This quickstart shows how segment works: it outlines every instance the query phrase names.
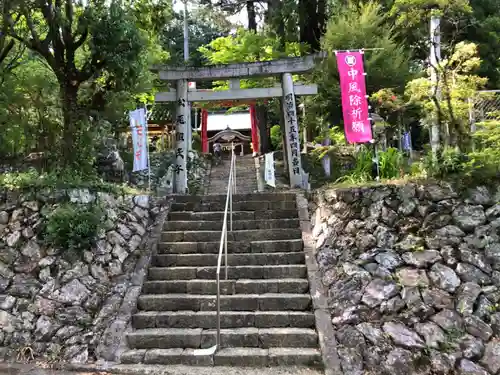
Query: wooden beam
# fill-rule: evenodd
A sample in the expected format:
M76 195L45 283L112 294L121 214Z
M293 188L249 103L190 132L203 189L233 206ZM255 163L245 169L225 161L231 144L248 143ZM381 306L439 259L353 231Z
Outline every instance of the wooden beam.
M216 91L194 91L188 92L188 102L194 102L218 101L229 100L261 99L263 98L282 97L283 91L281 87L271 87L269 88L259 88L245 89ZM296 96L311 95L315 95L318 91L317 85L303 85L299 84L294 86L294 91ZM174 90L167 92L161 92L156 94L155 99L156 102L171 102L176 101L176 92Z
M191 81L209 80L211 81L223 79L257 77L263 77L283 74L284 73L290 73L295 74L300 73L304 73L311 70L315 67L316 60L324 56L324 54L320 53L302 57L290 58L262 62L244 63L198 67L156 67L152 69L159 72L160 79L168 81L174 81L184 79Z

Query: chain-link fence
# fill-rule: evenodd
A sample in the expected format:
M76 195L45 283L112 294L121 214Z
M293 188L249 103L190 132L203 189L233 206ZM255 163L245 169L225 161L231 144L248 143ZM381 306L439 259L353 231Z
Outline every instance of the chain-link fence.
M474 96L469 99L469 117L471 125L471 131L475 132L475 124L490 120L500 120L500 90L485 90L483 91L478 91Z

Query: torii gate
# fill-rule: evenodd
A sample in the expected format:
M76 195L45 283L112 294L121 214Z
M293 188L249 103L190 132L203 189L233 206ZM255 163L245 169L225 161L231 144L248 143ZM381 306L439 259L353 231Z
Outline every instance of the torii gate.
M177 102L176 121L176 146L175 189L176 193L185 194L187 189L187 144L190 122L190 107L189 102L257 99L281 97L285 122L286 147L290 182L291 188L302 187L302 168L300 154L300 142L295 95L317 95L317 85L311 85L293 84L292 74L302 73L312 70L315 65L315 59L320 55L311 55L303 57L283 59L263 62L248 63L208 66L199 68L189 67L181 67L158 69L160 79L171 82L176 80L176 89L166 92L156 93L155 102ZM274 76L281 75L281 84L277 87L244 89L240 89L240 79ZM229 90L208 92L206 91L188 90L188 81L214 80L230 80Z

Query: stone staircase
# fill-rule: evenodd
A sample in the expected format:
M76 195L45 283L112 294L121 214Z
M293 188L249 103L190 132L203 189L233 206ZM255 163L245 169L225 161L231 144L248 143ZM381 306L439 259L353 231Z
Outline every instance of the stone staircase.
M236 183L237 193L243 194L257 192L257 178L254 159L250 154L242 157L237 156L236 163ZM230 170L230 159L225 159L222 164L212 167L210 174L210 183L208 189L208 194L226 194Z
M228 280L224 280L224 266L221 270L221 349L213 356L200 349L213 347L216 337L216 268L226 195L190 196L178 196L173 204L158 247L158 254L154 255L138 304L138 311L132 319L133 330L126 335L129 349L121 355L121 363L126 364L213 366L320 366L321 358L312 307L295 198L294 194L250 194L234 196L233 211L233 232L228 232Z

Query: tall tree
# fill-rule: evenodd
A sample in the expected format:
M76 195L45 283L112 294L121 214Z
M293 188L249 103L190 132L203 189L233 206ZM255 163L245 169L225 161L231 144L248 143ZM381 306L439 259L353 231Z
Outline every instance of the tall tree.
M190 12L188 25L189 29L189 45L190 59L189 64L193 66L201 66L206 64L206 58L199 52L199 48L220 37L226 36L230 31L233 26L222 12L214 8L204 7L198 7ZM169 64L176 65L182 65L184 58L183 53L184 47L183 26L184 22L182 13L174 13L173 20L164 26L161 31L160 40L164 48L170 52Z
M322 49L330 52L329 55L317 69L314 74L314 81L318 83L319 89L318 95L306 99L307 116L306 123L309 129L313 129L319 132L323 131L329 127L340 124L342 119L339 79L334 51L348 49L353 50L367 47L376 49L365 52L364 63L367 74L367 93L371 94L383 88L393 88L395 92L403 93L405 83L409 76L409 57L404 47L396 41L394 29L387 25L384 21L381 6L374 2L370 2L360 6L350 5L330 18L325 35L322 40Z
M5 0L2 18L5 25L7 34L43 58L55 75L58 82L63 118L61 162L67 166L79 165L78 144L80 137L84 137L90 127L82 125L88 121L78 102L79 90L82 84L100 75L105 69L116 72L130 72L129 68L143 52L144 43L131 15L122 7L119 1L94 0L83 3L72 0ZM129 76L121 77L126 80Z
M320 51L320 41L324 31L326 20L326 0L299 0L298 4L299 24L300 42L308 44L313 51Z
M262 16L265 5L270 0L199 0L200 4L207 5L214 7L224 12L229 15L233 15L241 13L244 9L246 11L248 18L248 29L253 31L257 31L258 19Z

